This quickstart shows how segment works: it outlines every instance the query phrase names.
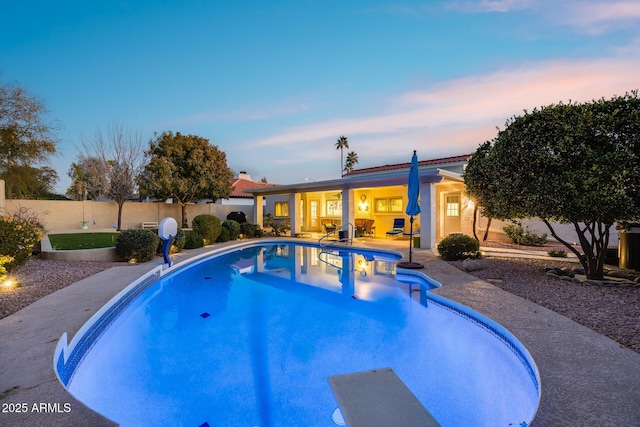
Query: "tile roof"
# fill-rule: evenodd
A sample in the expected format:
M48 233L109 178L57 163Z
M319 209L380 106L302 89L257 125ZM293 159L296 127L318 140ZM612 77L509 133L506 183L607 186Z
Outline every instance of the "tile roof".
M245 193L244 190L252 188L253 189L257 188L270 187L278 186L278 184L265 183L261 182L256 182L249 180L241 178L235 178L229 181L233 188L230 197L233 198L253 198L253 195L250 193Z
M395 164L372 167L368 168L356 169L344 175L344 177L367 173L387 171L399 169L408 169L410 166L410 161L405 163ZM472 154L462 155L442 158L419 161L419 167L442 165L450 163L467 162L470 158Z

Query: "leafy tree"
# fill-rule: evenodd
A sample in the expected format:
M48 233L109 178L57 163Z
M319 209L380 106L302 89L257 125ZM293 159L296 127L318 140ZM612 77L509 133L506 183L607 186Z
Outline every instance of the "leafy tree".
M341 167L341 175L342 173L342 169L344 164L343 153L343 149L347 148L348 149L349 147L347 138L343 135L343 136L339 137L335 145L336 149L339 149L341 153L341 163L340 161Z
M5 167L0 173L0 179L5 180L5 188L7 198L14 199L46 199L50 197L57 179L57 174L55 170L47 166L43 166L38 168L27 165L17 164L13 164Z
M219 150L217 146L211 145L207 139L192 135L183 135L179 132L174 134L169 131L156 136L150 143L147 153L150 158L140 182L141 187L145 193L164 199L172 198L182 205L182 228L188 228L186 209L187 204L200 199L210 199L214 202L219 199L228 198L232 190L230 181L233 177L233 172L228 168L225 153Z
M122 125L115 124L108 127L106 133L98 130L92 140L82 142L85 154L80 156L79 162L87 166L86 175L91 178L92 182L96 187L100 181L103 186L91 190L100 189L103 195L112 199L118 204L117 230L121 230L121 222L123 206L126 201L135 196L139 176L143 169L144 163L144 144L139 133L131 131Z
M355 164L359 163L358 162L358 156L356 152L353 151L348 153L346 162L345 163L344 172L347 173L351 172L354 168Z
M75 200L95 200L104 193L105 185L104 176L100 176L102 169L100 159L94 156L87 157L81 154L77 162L72 163L67 175L73 180L71 184L66 191L67 196Z
M48 112L42 101L27 92L15 83L0 84L0 178L7 182L7 196L11 197L32 198L38 198L50 192L57 179L55 172L50 168L42 167L38 169L52 155L56 153L55 133L56 129L53 124L45 122L44 117ZM43 179L41 185L36 185L39 179Z
M509 120L506 127L491 142L483 144L473 156L464 174L465 182L477 199L494 217L502 219L539 218L546 224L552 235L578 256L589 278L598 279L603 277L604 260L608 246L611 226L616 222L637 220L640 216L640 101L637 90L622 96L580 104L574 103L545 106ZM582 253L557 235L550 222L571 223L577 233Z
M492 198L483 196L491 194L491 187L495 179L494 163L490 157L492 147L491 143L487 141L480 146L473 155L473 161L468 163L464 174L470 178L466 184L466 193L474 202L473 227L472 225L474 238L479 241L477 234L477 224L478 212L489 219L487 225L483 238L483 242L487 239L492 218L495 216L494 209L491 204L493 202Z

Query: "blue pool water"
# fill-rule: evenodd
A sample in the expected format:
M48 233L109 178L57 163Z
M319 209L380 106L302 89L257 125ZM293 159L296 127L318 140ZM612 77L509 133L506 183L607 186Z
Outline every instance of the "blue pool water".
M90 321L67 350L65 336L55 358L57 373L65 386L80 401L123 426L157 425L214 426L335 426L332 416L337 404L326 379L331 375L390 367L443 426L519 426L532 420L539 401L539 379L535 365L524 347L502 327L466 309L430 293L435 283L424 277L396 273L394 254L363 251L328 251L309 245L271 244L239 249L174 268L160 278L140 282L119 296L119 300Z

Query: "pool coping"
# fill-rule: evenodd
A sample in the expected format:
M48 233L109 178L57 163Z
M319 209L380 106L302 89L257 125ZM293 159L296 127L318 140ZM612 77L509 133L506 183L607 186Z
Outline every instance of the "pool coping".
M549 310L511 294L465 273L438 259L432 251L413 248L413 259L425 264L425 273L444 285L432 292L464 305L496 321L516 336L531 353L540 371L542 392L541 402L533 426L594 425L640 425L640 355L593 331ZM81 326L107 302L136 278L161 264L162 260L158 259L149 263L131 267L117 267L90 277L46 297L12 315L0 320L0 382L1 404L26 404L26 412L0 412L0 424L16 426L61 425L82 425L111 426L115 424L76 401L64 389L55 376L52 360L55 345L62 331L74 336ZM405 253L403 246L384 241L364 243L361 247L371 249L373 245ZM186 259L213 250L209 247L178 254L177 259ZM234 244L215 246L224 250Z

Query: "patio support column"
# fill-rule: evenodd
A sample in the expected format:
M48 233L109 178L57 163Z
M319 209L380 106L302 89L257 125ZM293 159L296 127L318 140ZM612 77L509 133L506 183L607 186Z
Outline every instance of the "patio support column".
M263 203L264 197L260 195L254 195L254 205L253 209L254 221L261 229L264 228L263 219L264 214L263 209Z
M301 193L291 193L289 199L290 226L290 236L294 237L301 232L300 207Z
M354 209L354 189L343 189L342 192L342 227L348 226L348 224L354 224L354 216L355 218Z
M437 219L436 214L436 194L435 183L420 183L420 207L421 211L420 218L420 249L430 249L436 246L436 223Z

